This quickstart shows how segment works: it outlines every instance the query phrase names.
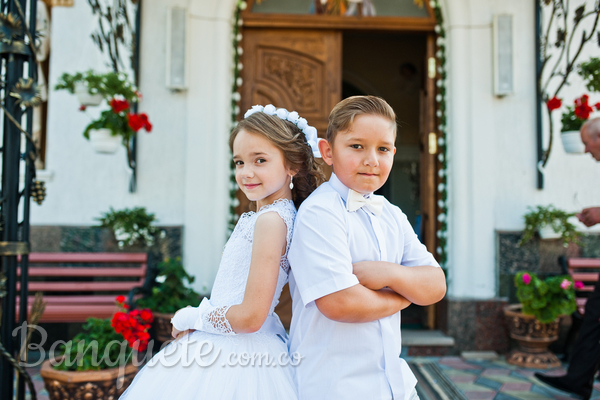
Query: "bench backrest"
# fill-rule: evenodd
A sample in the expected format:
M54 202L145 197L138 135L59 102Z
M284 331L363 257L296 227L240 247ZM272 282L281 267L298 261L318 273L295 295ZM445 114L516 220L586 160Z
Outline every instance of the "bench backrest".
M126 293L134 287L143 285L147 270L148 255L144 253L30 253L29 258L29 278L28 288L30 293L41 291L45 294L52 292L115 292ZM20 268L17 274L20 275Z
M578 281L583 283L584 287L576 290L576 298L578 310L582 315L584 314L585 306L588 294L594 291L594 287L600 276L600 259L596 258L571 258L566 260L567 271L574 281Z

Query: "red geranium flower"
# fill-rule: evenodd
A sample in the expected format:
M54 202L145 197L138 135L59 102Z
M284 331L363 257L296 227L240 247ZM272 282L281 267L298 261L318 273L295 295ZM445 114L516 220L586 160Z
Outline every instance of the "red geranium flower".
M550 112L554 110L559 109L562 105L562 100L555 96L547 101L547 106Z
M575 106L574 113L579 119L586 120L589 118L591 112L593 112L593 108L588 105L589 97L586 95L584 95L579 98L575 100Z
M79 111L83 111L82 112L86 110L87 107L84 105L80 105L79 110Z
M152 129L152 125L149 121L147 114L143 113L139 114L133 114L129 113L128 116L128 123L132 130L136 132L143 128L149 133Z
M116 299L117 303L121 304L124 303L125 299L125 296L121 295L117 296Z
M595 104L594 107L598 110L600 111L600 102L599 102Z
M110 105L114 113L119 113L128 109L129 109L129 104L127 100L121 100L114 98L110 101Z

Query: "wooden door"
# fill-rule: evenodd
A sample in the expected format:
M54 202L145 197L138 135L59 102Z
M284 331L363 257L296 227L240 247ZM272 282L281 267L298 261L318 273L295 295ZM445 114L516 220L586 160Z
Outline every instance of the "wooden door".
M296 111L317 129L320 137L325 137L330 110L341 100L341 48L342 36L340 31L295 29L248 29L243 30L244 40L242 60L244 67L242 71L243 84L241 93L242 97L240 104L242 114L253 105L259 104L264 105L268 104ZM292 312L292 303L288 285L286 285L276 310L285 327L289 328ZM243 208L245 197L243 193L239 198Z
M437 137L435 111L435 81L437 74L437 69L435 55L435 36L431 33L427 38L427 47L425 65L425 82L424 89L421 93L421 117L420 148L421 152L420 161L420 186L422 229L422 235L423 243L432 254L436 255L436 236L437 222L436 217L437 213L436 204L436 179ZM426 308L428 329L434 329L436 324L436 305L431 305Z
M295 111L308 120L309 124L316 127L320 136L324 137L327 127L329 111L341 100L341 32L322 30L253 29L244 29L244 52L242 57L244 68L242 72L243 81L241 107L242 113L255 104L269 104Z

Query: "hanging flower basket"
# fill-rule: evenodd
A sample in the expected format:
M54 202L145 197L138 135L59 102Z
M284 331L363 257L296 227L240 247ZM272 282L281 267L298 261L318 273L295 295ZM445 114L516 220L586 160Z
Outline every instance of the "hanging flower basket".
M112 135L112 130L105 128L99 129L91 129L89 132L89 139L91 143L93 148L97 153L110 154L115 153L121 144L122 138L120 135Z
M561 139L565 152L569 154L584 154L585 146L581 140L580 132L578 131L571 131L561 132Z
M556 232L551 225L546 225L540 228L539 228L538 232L541 239L546 240L557 239L561 238L561 234L560 232Z
M97 106L102 103L103 98L102 93L90 94L88 90L88 86L83 82L76 82L74 86L75 93L79 101L82 106Z

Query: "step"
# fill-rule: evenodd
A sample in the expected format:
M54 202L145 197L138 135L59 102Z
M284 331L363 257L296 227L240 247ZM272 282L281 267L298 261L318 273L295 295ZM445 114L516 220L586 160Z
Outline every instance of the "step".
M446 335L438 330L401 330L402 342L402 347L413 347L428 346L439 347L452 347L456 344L454 338Z

